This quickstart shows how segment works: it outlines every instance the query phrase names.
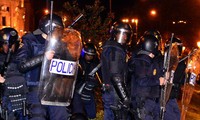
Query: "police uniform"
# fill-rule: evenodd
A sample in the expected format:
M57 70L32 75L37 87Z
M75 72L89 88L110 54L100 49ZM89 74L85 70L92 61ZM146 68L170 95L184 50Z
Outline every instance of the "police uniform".
M85 113L88 118L92 119L96 118L96 112L97 112L96 108L95 95L94 91L94 87L98 87L96 86L100 84L99 83L97 79L95 77L89 76L89 73L99 64L99 60L96 56L96 59L91 61L92 62L87 62L84 57L81 57L79 61L81 67L82 73L77 76L78 77L77 79L76 88L73 99L72 106L72 113ZM96 72L100 73L97 75L101 75L100 70L100 69ZM84 88L82 89L81 87L85 84Z
M173 85L171 92L170 97L166 105L166 110L164 118L164 120L172 120L170 119L176 120L180 120L180 110L178 105L177 100L180 96L181 91L181 87L184 83L185 77L185 72L186 66L185 61L183 61L179 63L174 74Z
M166 110L164 114L164 120L172 120L170 119L176 120L180 120L181 118L180 119L181 114L180 116L180 111L178 105L177 100L180 96L179 95L181 91L181 88L184 83L186 75L185 71L186 67L186 64L184 59L183 61L179 62L176 69L174 73L173 84L169 98L169 99L166 104ZM173 39L168 39L166 42L165 49L169 49L170 44L172 41L172 45L175 43L177 45L178 55L180 58L182 54L182 49L183 45L182 41L178 38L177 37L173 37Z
M5 72L5 76L4 77L6 80L3 86L3 90L2 105L3 113L4 113L2 117L5 119L14 120L14 119L21 120L26 120L27 118L26 113L22 112L27 110L26 109L24 105L25 105L27 89L25 81L23 74L20 73L17 68L17 64L18 64L15 58L15 53L12 53L11 56L10 61ZM7 54L3 53L0 53L0 65L1 71L4 64ZM5 118L6 113L4 112L7 112L7 118Z
M134 67L134 71L132 71L132 86L131 91L132 103L133 107L137 113L136 115L135 113L135 119L150 120L152 119L157 120L159 119L159 111L160 113L159 106L159 101L160 87L160 83L159 79L162 75L162 67L159 60L154 58L154 59L150 57L148 52L142 50L138 52L138 54L134 57L136 58L132 58L132 66Z
M38 91L38 87L40 76L40 72L43 58L44 54L45 46L45 42L46 40L41 36L43 35L35 35L31 33L29 33L22 37L22 41L23 45L19 50L18 55L17 57L20 62L20 66L19 67L20 71L25 73L25 77L29 92L28 90L27 100L29 112L29 116L30 120L46 120L47 118L51 120L65 120L67 119L69 115L67 111L66 107L54 106L41 105L39 97L37 91Z
M25 105L27 89L25 80L23 74L20 73L17 68L18 62L16 59L16 51L18 50L19 46L19 38L18 33L15 29L10 27L7 27L0 30L0 45L1 49L0 54L0 70L1 76L5 78L4 84L0 84L2 85L1 91L2 103L1 117L6 120L12 120L16 119L21 120L25 120L27 119L26 114L24 111L26 111Z
M127 111L123 108L119 97L116 90L115 91L114 85L112 81L113 77L115 77L121 80L124 80L120 82L126 83L125 82L126 78L127 63L126 62L126 52L122 45L115 41L111 39L112 40L109 40L104 44L103 49L101 56L102 68L102 73L103 81L105 85L105 90L103 94L104 110L104 119L107 120L112 120L117 119L118 116L121 119L127 119L125 118L121 118L125 115ZM121 91L124 92L125 96L127 97L126 91L126 87L125 86L121 86Z

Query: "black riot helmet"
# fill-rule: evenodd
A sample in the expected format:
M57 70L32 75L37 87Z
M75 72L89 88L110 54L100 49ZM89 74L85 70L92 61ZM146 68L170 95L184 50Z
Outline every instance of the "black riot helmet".
M174 43L176 43L178 47L178 53L180 57L182 54L183 43L182 42L179 38L175 37L173 37L172 41L172 45ZM167 40L165 45L165 49L168 49L170 45L171 38Z
M162 39L162 37L159 31L157 30L147 30L149 31L145 31L144 34L145 35L151 35L155 36L158 40L159 41L163 40Z
M95 50L97 50L95 45L92 43L86 43L83 47L82 52L85 54L92 55L96 55L97 53L97 51Z
M132 36L132 28L130 24L121 22L115 22L112 26L110 31L111 33L111 35L114 39L115 40L119 43L123 45L128 44L129 44L130 41ZM123 35L126 34L126 38L123 38Z
M0 30L0 45L2 48L3 44L7 44L9 48L11 48L13 44L14 45L15 43L15 50L17 50L19 46L19 38L18 33L14 28L8 27L9 28L4 28Z
M162 38L162 37L159 31L157 30L149 30L144 32L144 36L147 35L152 35L158 39L159 46L159 50L163 49L161 48Z
M157 38L151 35L146 35L142 37L141 36L140 41L141 49L148 52L153 53L155 55L157 55L158 51L158 44L159 46L158 39Z
M50 14L44 16L40 19L39 24L39 28L43 33L48 34L50 33L50 21L51 23L50 18L51 17ZM61 28L62 30L64 28L63 21L62 23L62 18L59 16L55 14L52 14L52 30L53 30L57 27Z

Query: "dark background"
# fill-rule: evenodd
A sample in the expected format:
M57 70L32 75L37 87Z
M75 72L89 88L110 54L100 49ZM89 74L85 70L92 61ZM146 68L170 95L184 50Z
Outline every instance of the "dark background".
M111 12L113 12L115 17L115 20L120 20L123 18L136 18L139 20L138 25L138 34L139 36L143 34L143 32L149 29L156 29L160 31L164 39L166 39L170 37L171 33L173 33L177 36L181 38L186 45L190 47L196 46L196 43L199 39L199 30L200 24L199 26L200 18L200 1L198 0L111 0L112 4L111 5ZM50 6L50 1L48 0L31 0L31 2L35 12L35 25L37 26L39 18L41 17L42 13L40 13L42 9L44 9ZM54 9L55 11L60 10L62 10L62 4L68 0L54 0ZM110 6L109 4L110 0L101 0L102 6L103 4L106 8L105 14L106 12L106 14L110 12ZM95 1L93 0L79 0L77 1L81 4L79 5L91 4ZM154 8L157 12L157 15L153 17L149 13L149 11ZM177 22L181 20L187 22L187 24L179 23L181 24L172 24L173 21Z

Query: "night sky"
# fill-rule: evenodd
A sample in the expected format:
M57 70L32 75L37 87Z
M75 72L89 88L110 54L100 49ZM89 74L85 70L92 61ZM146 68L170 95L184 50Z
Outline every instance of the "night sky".
M200 26L199 22L200 20L200 13L199 15L200 7L200 1L198 0L111 0L112 2L112 11L115 15L116 20L117 19L128 18L138 18L139 20L138 29L141 35L145 30L152 29L156 29L160 31L160 32L164 34L165 34L167 30L169 34L173 32L174 34L188 42L189 41L196 41L194 43L198 40L200 40L199 30ZM36 11L44 8L51 2L47 2L47 0L31 0ZM67 0L54 0L54 10L62 8L62 4ZM109 0L100 0L107 10L108 13L109 11ZM153 17L149 15L149 11L153 8L157 10L157 16ZM89 4L93 2L95 0L77 0L82 4ZM172 21L181 21L179 20L187 21L187 24L178 24L174 25L173 26ZM189 42L190 45L192 42Z

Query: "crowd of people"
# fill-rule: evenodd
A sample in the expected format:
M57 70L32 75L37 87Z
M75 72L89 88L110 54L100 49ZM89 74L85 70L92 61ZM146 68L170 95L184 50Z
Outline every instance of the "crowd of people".
M76 42L69 44L76 44L75 48L69 48L74 45L67 45L70 43L61 42L53 49L49 48L49 41L56 35L55 39L62 41L63 33L65 30L61 17L53 13L51 22L49 14L40 19L38 29L23 36L20 41L17 31L13 28L4 28L0 30L0 65L1 99L1 119L8 120L80 120L95 119L97 112L96 103L97 105L95 91L98 90L98 95L102 96L103 120L180 120L180 112L177 101L181 92L181 88L184 83L185 78L186 60L176 61L181 59L183 43L178 37L174 36L166 41L164 51L161 46L162 41L162 37L159 31L155 30L147 30L140 38L138 44L134 45L129 57L127 53L127 48L130 43L133 32L130 24L121 22L114 22L110 31L110 38L103 44L101 53L99 53L96 47L93 43L83 43ZM170 65L168 69L164 69L166 58L165 54L173 50L178 53L174 60L177 64L172 70ZM163 91L171 94L164 100L164 113L161 112L161 106ZM51 67L50 73L44 73L43 69L45 68L44 58ZM170 84L172 88L166 91L165 87L168 83L169 79L174 81ZM62 105L63 101L70 104ZM73 35L70 39L76 39ZM70 90L62 87L63 87L70 87ZM68 97L62 97L62 93ZM51 88L46 90L47 86ZM83 49L79 52L79 48ZM66 86L63 84L71 84ZM58 50L63 52L56 52ZM78 50L79 55L76 54Z

